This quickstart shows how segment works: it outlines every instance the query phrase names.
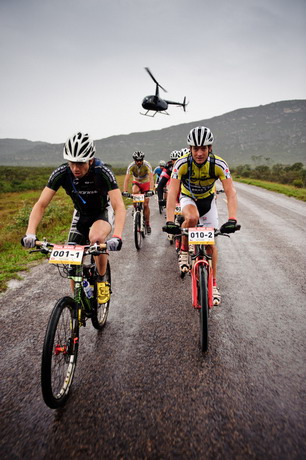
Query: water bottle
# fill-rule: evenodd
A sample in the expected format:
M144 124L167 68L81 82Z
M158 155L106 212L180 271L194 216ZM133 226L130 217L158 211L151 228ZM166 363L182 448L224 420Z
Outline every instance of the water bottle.
M89 298L89 299L93 297L94 293L93 294L93 290L92 288L86 278L85 280L84 278L83 283L83 288L87 298Z

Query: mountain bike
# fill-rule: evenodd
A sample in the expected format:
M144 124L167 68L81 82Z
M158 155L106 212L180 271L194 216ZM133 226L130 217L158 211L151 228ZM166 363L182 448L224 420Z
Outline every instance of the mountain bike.
M124 191L124 196L127 197L132 198L133 202L133 223L134 241L136 249L139 250L141 249L143 240L147 233L147 229L145 224L144 209L144 201L146 197L152 196L150 192L146 192L143 194L131 194Z
M65 278L71 278L74 282L74 297L67 296L60 298L56 303L51 313L47 327L43 347L41 369L41 383L43 399L50 408L55 409L63 406L68 398L76 367L79 345L79 331L81 326L86 326L86 322L90 319L94 328L101 331L105 325L109 311L110 299L105 304L98 304L97 293L100 284L96 282L98 276L96 270L93 256L107 254L107 244L82 245L71 244L59 245L45 241L36 241L36 249L29 252L40 252L49 256L49 262L57 266L60 275ZM110 288L111 280L110 265L108 261L105 279Z
M215 244L215 237L221 235L229 237L231 236L216 229L205 227L196 227L187 229L182 228L181 235L188 236L190 266L192 301L192 305L194 309L199 311L200 329L200 348L202 352L208 351L209 339L208 322L210 310L213 308L213 277L212 258L207 251L207 247L211 246ZM236 231L240 229L240 225L237 225Z

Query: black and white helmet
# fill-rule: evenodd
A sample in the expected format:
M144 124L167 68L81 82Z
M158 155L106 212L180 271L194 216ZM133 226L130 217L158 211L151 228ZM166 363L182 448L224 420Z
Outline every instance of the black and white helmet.
M209 128L202 126L198 126L200 127L193 128L189 133L187 137L187 144L190 146L198 146L196 147L207 146L213 144L214 138L212 133Z
M85 134L79 132L67 140L64 146L63 152L63 156L65 160L73 162L86 162L90 160L94 157L95 151L95 147L92 140L87 133Z
M180 158L180 151L176 150L175 150L171 152L170 155L170 160L178 160L176 159Z
M186 155L184 154L190 153L190 150L187 148L182 148L180 152L181 156Z
M143 152L139 151L135 151L133 154L133 158L135 161L138 160L143 160L145 156Z

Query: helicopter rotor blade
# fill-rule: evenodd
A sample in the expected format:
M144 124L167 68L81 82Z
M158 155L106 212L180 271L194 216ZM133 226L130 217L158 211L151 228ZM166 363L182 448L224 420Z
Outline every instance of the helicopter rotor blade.
M167 92L167 90L162 87L157 81L153 75L148 67L145 67L145 69L148 73L156 85L162 89L163 91Z

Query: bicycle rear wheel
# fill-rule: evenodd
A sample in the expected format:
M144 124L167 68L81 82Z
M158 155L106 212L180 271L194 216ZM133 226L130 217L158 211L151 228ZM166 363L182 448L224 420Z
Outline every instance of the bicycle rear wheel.
M138 250L141 248L142 244L141 222L141 215L140 211L136 211L134 215L134 240L136 249Z
M74 375L77 359L78 351L79 329L78 319L74 319L75 301L70 297L63 297L55 305L50 316L45 336L43 348L41 368L41 383L43 398L45 402L50 408L55 409L64 405L68 397L70 388Z
M198 293L198 302L200 306L200 312L199 310L200 320L200 347L202 352L206 352L208 349L208 293L207 276L207 272L206 268L202 265L200 265L199 270Z
M96 307L92 316L91 319L93 327L97 329L98 330L102 330L104 327L106 323L109 310L110 302L110 298L109 301L103 304L99 304L97 300L96 301ZM105 277L105 281L109 283L111 289L111 273L109 261L107 263L107 267ZM95 295L96 300L97 299L97 295Z

